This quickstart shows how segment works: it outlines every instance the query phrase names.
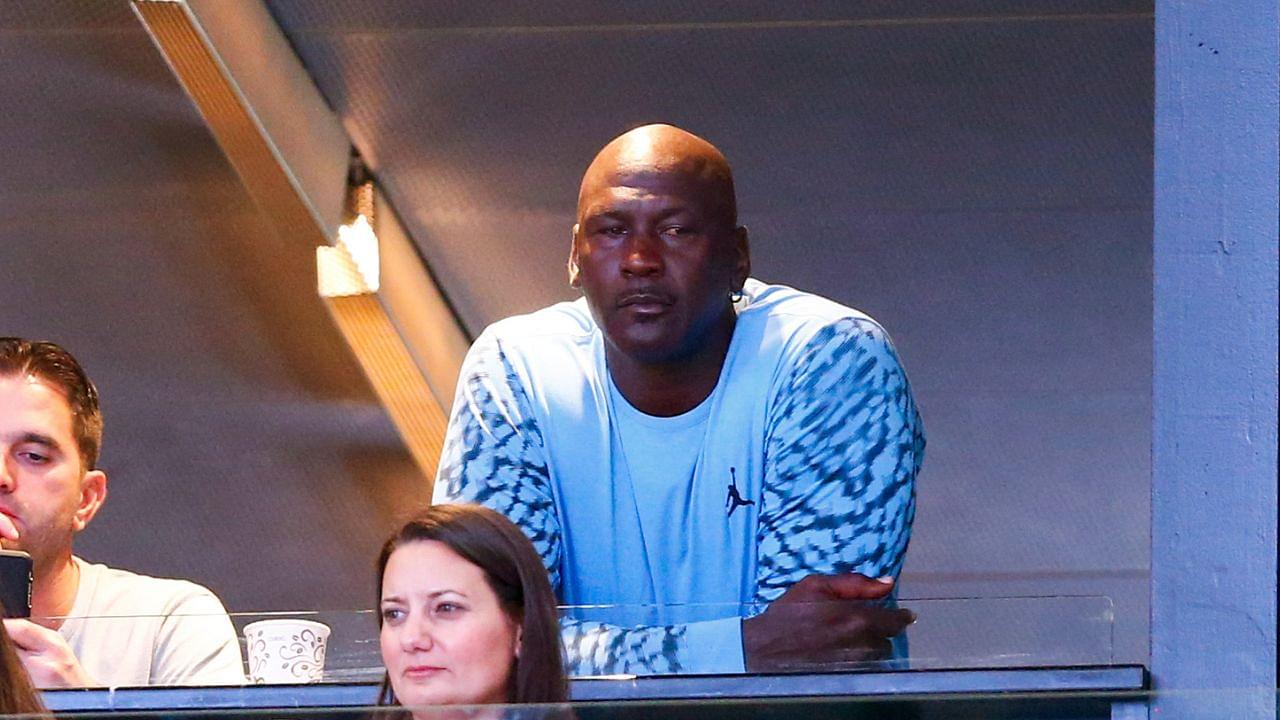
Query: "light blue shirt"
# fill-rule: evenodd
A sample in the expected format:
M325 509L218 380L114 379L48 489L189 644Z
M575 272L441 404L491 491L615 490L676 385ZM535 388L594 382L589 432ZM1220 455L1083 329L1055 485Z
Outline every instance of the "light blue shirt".
M478 338L464 363L435 489L436 502L478 502L505 514L524 529L542 556L563 604L601 607L568 610L563 632L573 674L731 672L743 670L740 619L760 611L806 574L856 571L872 577L898 575L914 515L914 480L923 455L924 437L906 378L886 333L870 317L808 293L750 280L747 285L719 382L705 401L685 415L661 419L638 412L616 391L606 368L602 336L583 300L497 322Z

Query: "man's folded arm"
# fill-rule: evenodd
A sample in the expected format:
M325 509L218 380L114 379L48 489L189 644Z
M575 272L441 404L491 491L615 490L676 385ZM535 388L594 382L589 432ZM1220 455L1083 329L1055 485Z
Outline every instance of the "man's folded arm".
M884 330L868 317L849 317L823 328L797 352L792 372L777 389L768 432L758 532L757 588L753 610L769 610L747 622L744 654L747 668L754 671L827 666L906 655L905 635L900 634L913 615L895 608L896 587L875 580L896 578L901 569L914 515L914 485L924 451L923 431L904 372ZM786 600L786 609L769 607Z
M809 574L858 572L871 577L894 576L900 571L914 514L914 482L923 454L923 432L904 372L884 331L871 320L850 317L823 330L802 349L771 416L758 535L757 605L743 615L753 615ZM534 542L559 590L560 530L551 496L549 472L541 438L521 385L499 348L476 345L464 371L435 490L438 501L475 502L500 511L519 525ZM666 626L625 627L568 618L561 624L572 675L734 672L743 670L741 618L734 616L718 620Z
M757 609L776 599L807 575L857 572L870 578L896 577L902 568L915 510L915 480L924 452L923 428L903 369L885 331L870 318L850 317L822 328L798 353L793 370L779 390L768 433L758 533Z
M562 635L567 655L567 668L572 677L626 674L641 675L657 675L687 673L740 673L744 671L740 617L732 616L720 619L673 625L625 627L567 617L561 620Z

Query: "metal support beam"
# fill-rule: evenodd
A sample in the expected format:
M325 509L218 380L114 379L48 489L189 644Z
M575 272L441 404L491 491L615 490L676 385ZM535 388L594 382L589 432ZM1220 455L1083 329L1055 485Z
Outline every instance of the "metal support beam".
M203 117L251 196L282 240L326 248L335 242L339 225L349 217L347 177L352 146L338 118L333 114L261 0L133 0L134 10ZM433 477L457 375L469 340L388 201L379 197L380 210L374 219L382 281L361 300L326 298L326 304L425 475ZM311 272L309 268L282 268L282 272Z

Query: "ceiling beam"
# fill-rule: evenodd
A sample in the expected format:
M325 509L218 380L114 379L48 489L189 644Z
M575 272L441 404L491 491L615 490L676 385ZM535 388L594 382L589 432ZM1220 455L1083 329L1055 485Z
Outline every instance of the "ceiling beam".
M334 246L338 228L353 212L348 176L352 145L338 117L329 108L285 36L260 0L132 0L132 7L200 113L255 203L282 240L322 248ZM324 295L323 300L423 472L433 478L458 371L470 341L387 199L377 196L378 211L371 219L377 239L380 281L351 294ZM310 272L311 268L283 268L283 272Z

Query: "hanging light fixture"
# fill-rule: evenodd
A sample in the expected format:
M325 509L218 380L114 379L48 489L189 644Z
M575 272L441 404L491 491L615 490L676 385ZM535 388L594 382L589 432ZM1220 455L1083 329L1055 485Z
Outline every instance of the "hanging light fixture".
M317 247L318 289L322 297L335 297L378 293L381 283L381 258L378 238L374 229L374 209L375 187L359 159L353 156L348 189L348 220L338 227L334 245Z
M376 187L357 158L353 158L348 197L348 220L339 227L334 244L316 247L318 290L336 324L401 434L410 452L429 477L433 476L441 453L447 419L444 408L434 400L431 390L400 333L383 306L379 293L382 259L376 229L375 201Z

